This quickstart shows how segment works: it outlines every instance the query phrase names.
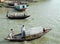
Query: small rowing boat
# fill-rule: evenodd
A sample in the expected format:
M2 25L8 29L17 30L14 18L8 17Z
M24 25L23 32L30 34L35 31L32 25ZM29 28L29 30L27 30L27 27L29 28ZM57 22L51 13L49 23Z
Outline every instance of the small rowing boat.
M41 37L51 30L52 29L45 29L40 27L38 28L30 28L32 29L24 32L26 33L23 32L19 34L15 34L12 39L8 37L6 38L5 39L5 40L14 41L21 41L19 42L24 41L28 41L36 39ZM22 34L26 34L23 36L22 38ZM40 28L40 29L39 30L39 28Z
M23 13L22 14L20 13L16 13L12 14L7 14L6 16L10 19L25 19L31 16L29 15L27 15Z
M15 8L14 6L15 10L20 11L25 11L28 7L30 5L24 4L18 4L20 5L16 5Z

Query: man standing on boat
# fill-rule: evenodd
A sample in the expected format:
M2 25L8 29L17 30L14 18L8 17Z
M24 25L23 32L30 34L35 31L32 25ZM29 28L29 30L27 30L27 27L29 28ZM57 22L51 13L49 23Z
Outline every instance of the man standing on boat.
M21 36L24 37L25 37L25 27L26 26L22 25L21 30Z

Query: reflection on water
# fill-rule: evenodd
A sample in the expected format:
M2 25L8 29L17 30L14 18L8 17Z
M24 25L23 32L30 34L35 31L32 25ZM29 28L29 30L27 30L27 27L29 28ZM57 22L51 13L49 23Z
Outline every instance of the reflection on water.
M27 14L32 16L28 18L23 20L15 20L17 19L13 20L6 18L6 12L9 11L9 13L17 12L15 10L10 8L11 9L7 8L2 7L4 8L0 8L0 44L60 44L60 34L59 36L60 30L60 24L59 26L60 22L60 0L45 0L47 1L42 1L35 3L31 3L29 7L25 12ZM40 26L48 28L52 28L52 30L48 33L42 37L38 39L31 41L17 42L10 42L3 39L6 37L12 27L14 29L15 33L20 33L20 28L23 23L26 27L27 28L32 28L33 27Z

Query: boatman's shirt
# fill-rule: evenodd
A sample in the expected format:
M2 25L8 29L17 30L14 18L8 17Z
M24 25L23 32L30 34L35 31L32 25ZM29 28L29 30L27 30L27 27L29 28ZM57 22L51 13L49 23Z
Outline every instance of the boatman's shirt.
M21 27L21 32L25 31L25 27Z
M24 33L22 32L25 32L25 27L22 26L21 29L21 33L22 33L21 37L24 37Z

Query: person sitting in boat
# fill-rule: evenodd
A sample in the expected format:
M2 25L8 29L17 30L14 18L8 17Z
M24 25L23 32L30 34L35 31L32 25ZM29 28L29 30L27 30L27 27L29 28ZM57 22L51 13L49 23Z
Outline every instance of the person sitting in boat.
M16 13L13 15L16 16L18 14Z
M11 40L12 39L14 34L14 32L12 28L11 31L8 36Z
M45 28L43 28L43 32L46 32Z
M25 37L25 27L26 26L22 25L21 30L21 37Z
M25 17L25 12L24 15Z
M18 4L17 0L14 4L14 6L17 6Z

